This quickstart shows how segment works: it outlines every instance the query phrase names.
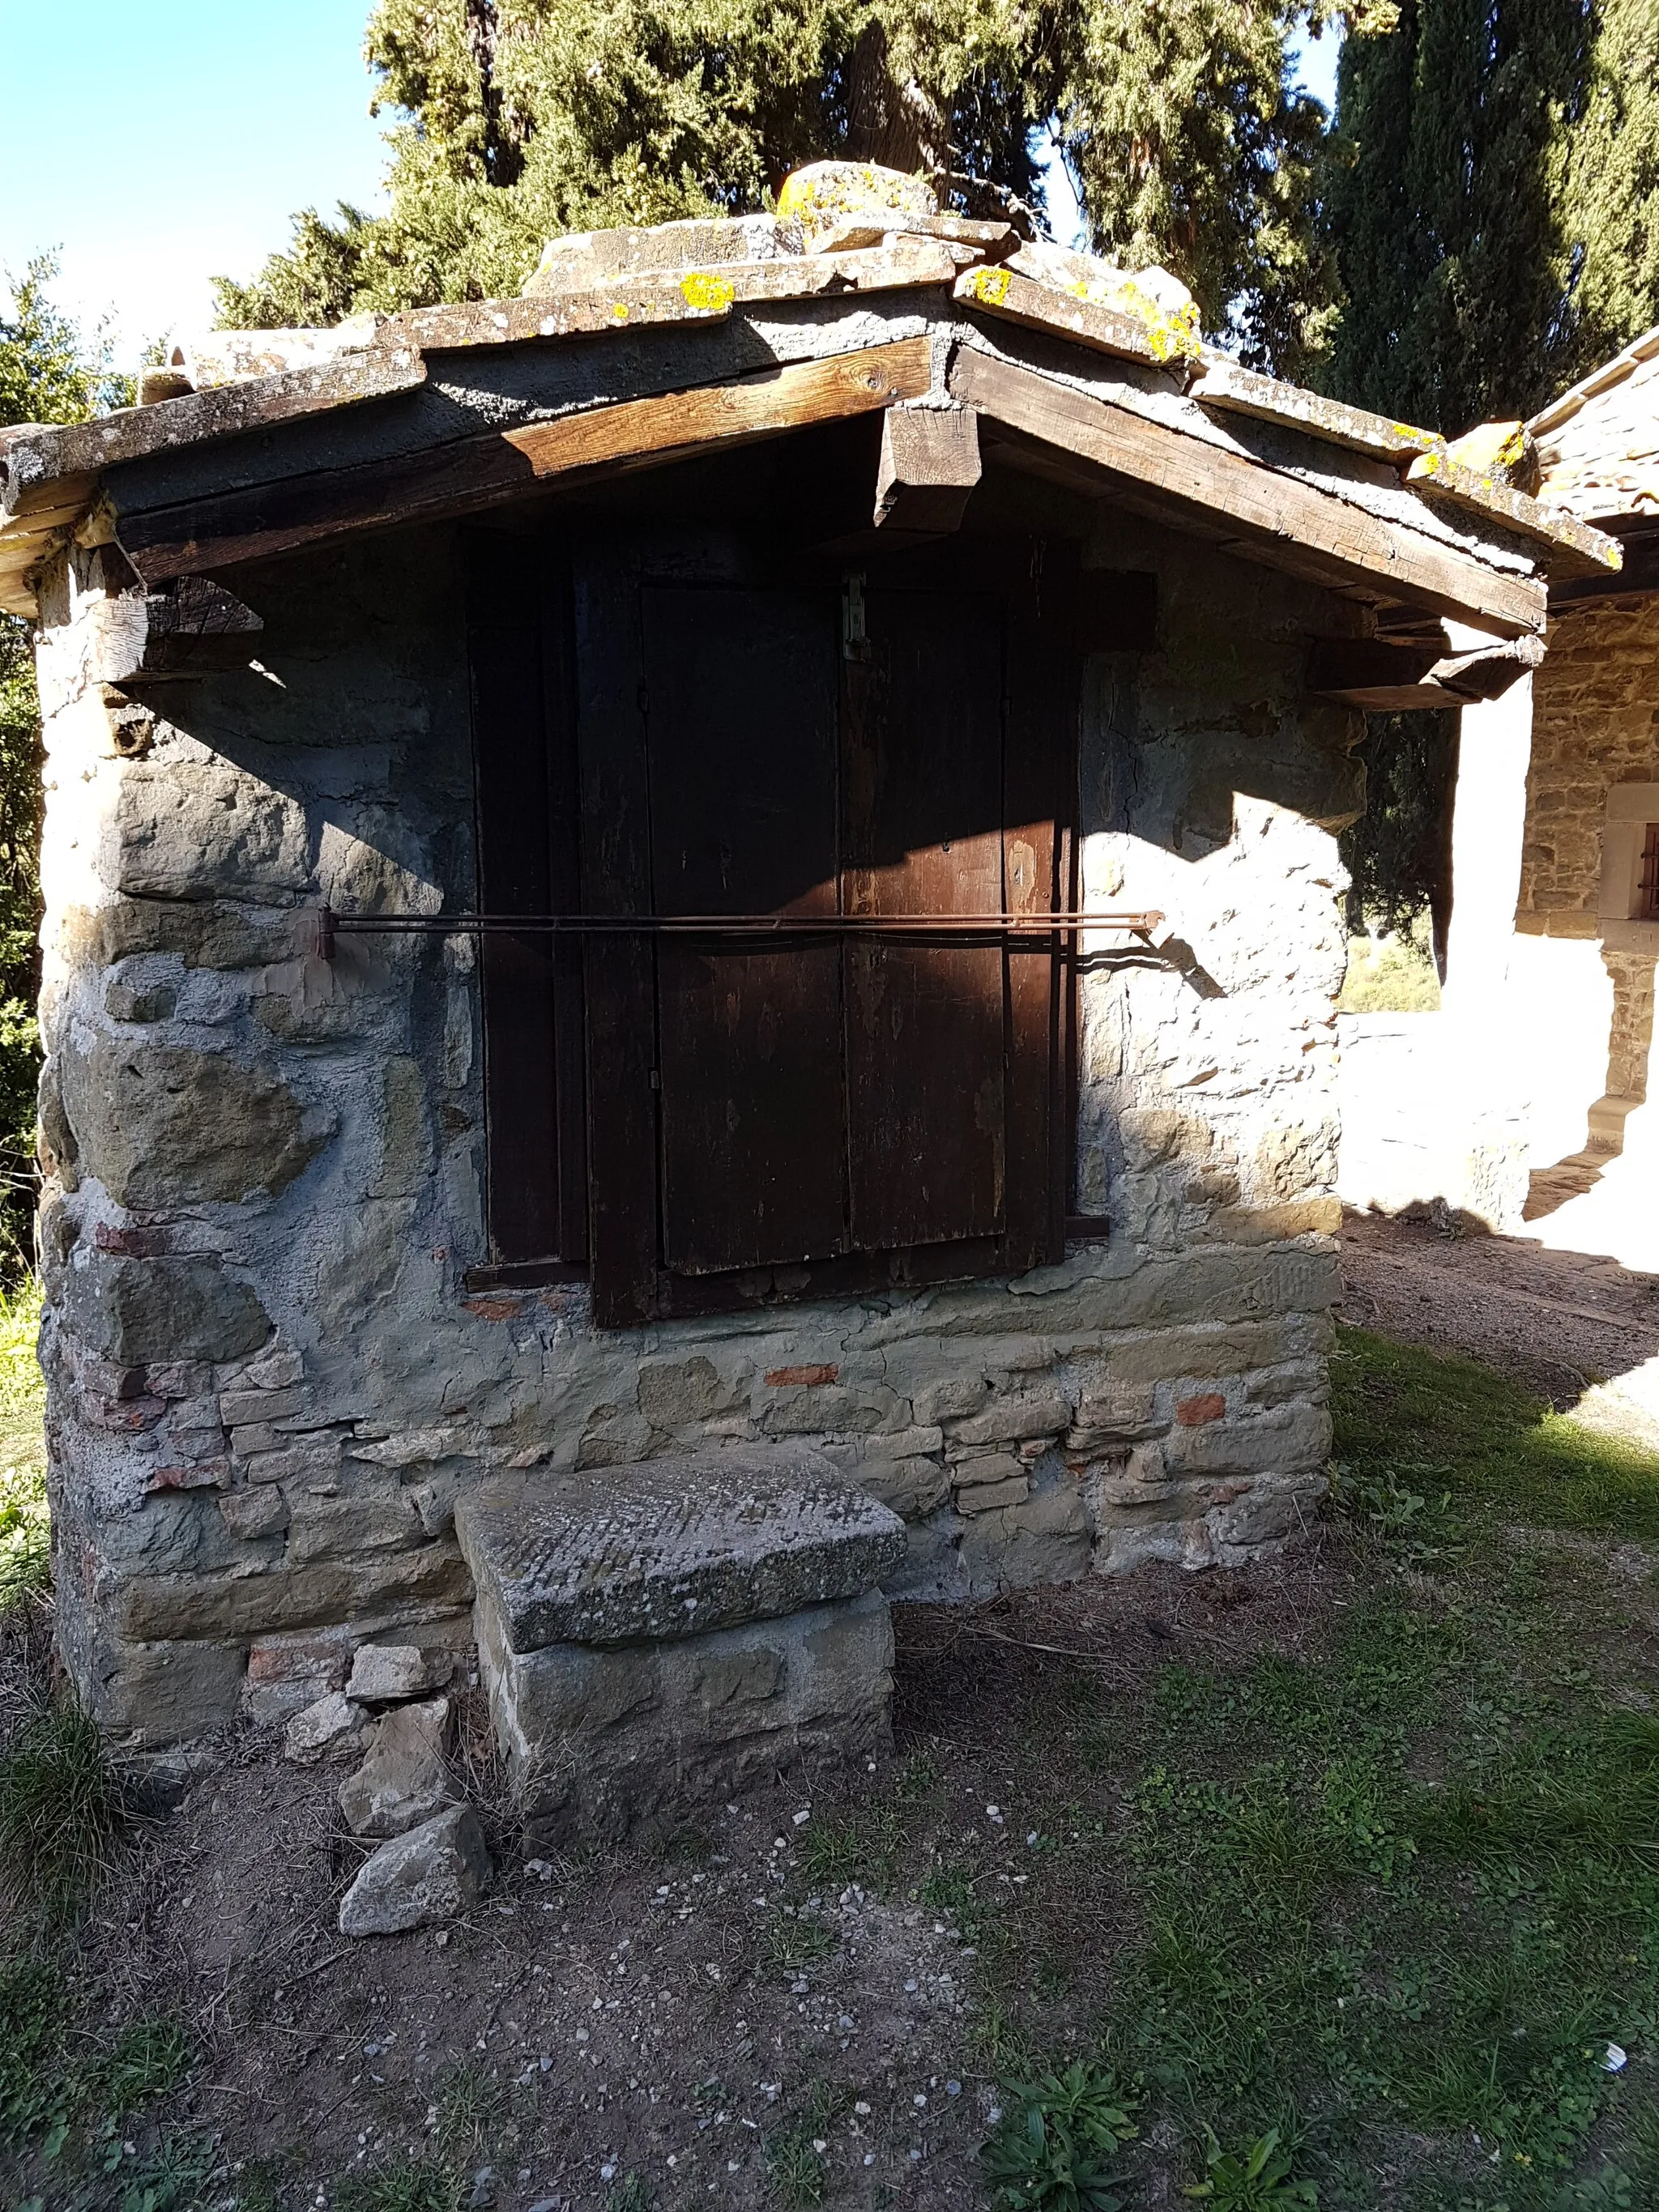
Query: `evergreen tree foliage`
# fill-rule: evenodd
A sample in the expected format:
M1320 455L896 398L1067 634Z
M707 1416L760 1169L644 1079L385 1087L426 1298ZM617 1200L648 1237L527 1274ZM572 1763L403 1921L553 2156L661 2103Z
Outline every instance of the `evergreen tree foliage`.
M40 1054L34 1010L39 984L38 934L40 915L39 843L42 802L40 730L29 625L0 613L0 1271L12 1272L25 1263L30 1248L35 1086ZM83 420L132 401L131 380L112 375L102 342L88 343L73 322L53 308L48 293L56 264L41 256L12 284L9 313L0 312L0 428L20 422L66 422Z
M1351 876L1346 908L1351 934L1368 926L1403 936L1426 909L1431 916L1435 957L1443 978L1445 946L1453 897L1450 858L1450 829L1458 751L1458 718L1455 709L1369 714L1358 756L1366 769L1366 809L1340 838L1341 857Z
M1589 88L1570 152L1564 201L1571 288L1570 323L1565 381L1575 380L1640 332L1659 323L1659 0L1600 0Z
M1528 415L1659 316L1659 10L1651 0L1403 0L1394 29L1357 28L1342 53L1325 227L1343 294L1340 326L1321 380L1340 396L1457 434L1479 421Z
M333 320L349 312L516 293L550 236L566 230L764 208L790 170L817 157L847 155L927 173L950 206L976 215L1006 213L1030 228L1040 220L1033 143L1052 128L1079 187L1097 246L1133 266L1160 261L1191 284L1210 330L1231 329L1250 360L1294 370L1324 337L1325 261L1313 234L1323 111L1291 87L1286 42L1300 21L1391 21L1392 0L379 0L365 42L380 106L392 110L389 212L300 216L292 244L246 284L219 282L221 319L236 326Z

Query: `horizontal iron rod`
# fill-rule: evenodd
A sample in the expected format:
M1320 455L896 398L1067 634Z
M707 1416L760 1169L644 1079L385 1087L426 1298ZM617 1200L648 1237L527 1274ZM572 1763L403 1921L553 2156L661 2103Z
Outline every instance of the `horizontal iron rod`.
M319 939L325 953L334 935L377 933L434 935L502 933L708 935L763 938L785 936L961 936L1042 935L1086 929L1115 929L1146 937L1164 919L1159 911L1093 912L1080 910L1020 914L934 915L525 915L468 914L430 915L343 915L325 908L318 909Z

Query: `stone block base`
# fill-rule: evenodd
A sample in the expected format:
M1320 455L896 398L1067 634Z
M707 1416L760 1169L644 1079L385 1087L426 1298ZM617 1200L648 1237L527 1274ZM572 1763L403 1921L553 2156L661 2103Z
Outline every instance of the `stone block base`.
M784 1615L674 1640L610 1646L558 1643L522 1656L507 1650L494 1609L481 1602L476 1616L479 1650L495 1728L534 1846L557 1850L580 1840L670 1827L690 1809L820 1759L844 1759L890 1749L893 1640L888 1601L874 1589Z

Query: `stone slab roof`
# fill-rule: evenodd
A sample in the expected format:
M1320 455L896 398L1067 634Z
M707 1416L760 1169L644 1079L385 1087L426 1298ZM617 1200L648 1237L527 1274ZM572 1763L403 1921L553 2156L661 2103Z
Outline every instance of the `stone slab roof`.
M1304 541L1322 578L1387 576L1386 532L1402 530L1455 557L1514 578L1607 574L1620 550L1574 516L1449 460L1436 436L1255 374L1200 344L1190 295L1163 270L1124 272L1098 259L933 210L917 179L826 162L787 180L776 216L690 222L554 240L522 296L356 318L331 330L219 332L174 349L167 369L145 380L143 404L83 425L0 430L0 607L36 614L35 578L68 538L120 544L146 585L287 549L325 532L487 506L554 471L533 460L538 426L604 415L603 436L556 440L562 469L617 464L632 436L654 458L677 452L660 417L668 396L722 385L732 392L836 356L897 362L898 343L917 340L930 368L807 392L805 413L726 424L728 434L764 434L871 404L981 405L948 365L965 350L1018 361L1028 374L1135 419L1146 435L1090 441L1038 418L1035 434L1130 479L1137 496L1162 498L1190 526L1214 505L1245 518L1250 556L1292 566ZM1536 626L1516 592L1453 579L1422 601L1515 631ZM1288 492L1282 517L1273 509L1273 478L1318 490L1370 518L1352 560L1344 529L1312 528L1318 507ZM1154 427L1170 452L1150 452Z
M1541 497L1586 521L1659 514L1659 325L1643 334L1535 416L1528 426L1537 443L1542 468Z

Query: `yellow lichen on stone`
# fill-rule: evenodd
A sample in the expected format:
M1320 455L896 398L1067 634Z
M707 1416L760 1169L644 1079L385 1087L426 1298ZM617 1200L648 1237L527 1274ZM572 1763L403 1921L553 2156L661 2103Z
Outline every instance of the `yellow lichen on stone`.
M707 271L691 270L681 278L680 289L688 304L696 310L702 312L721 312L730 307L735 296L735 288L728 279Z
M1466 468L1482 476L1499 475L1507 482L1509 472L1522 462L1526 450L1525 425L1520 421L1484 422L1451 443L1448 449L1451 458Z
M895 228L902 228L903 220L938 213L938 198L922 177L872 165L828 161L810 164L787 177L777 196L776 212L781 222L799 222L806 250L811 252L815 238L849 217L891 217Z
M1006 269L980 266L972 270L969 279L968 289L971 295L991 307L1000 306L1006 300L1012 279Z
M611 313L613 319L619 323L625 322L629 319L629 305L624 301L617 301L612 303Z
M1175 358L1197 359L1201 349L1197 306L1189 305L1170 314L1156 313L1147 325L1147 338L1155 357L1162 362Z

